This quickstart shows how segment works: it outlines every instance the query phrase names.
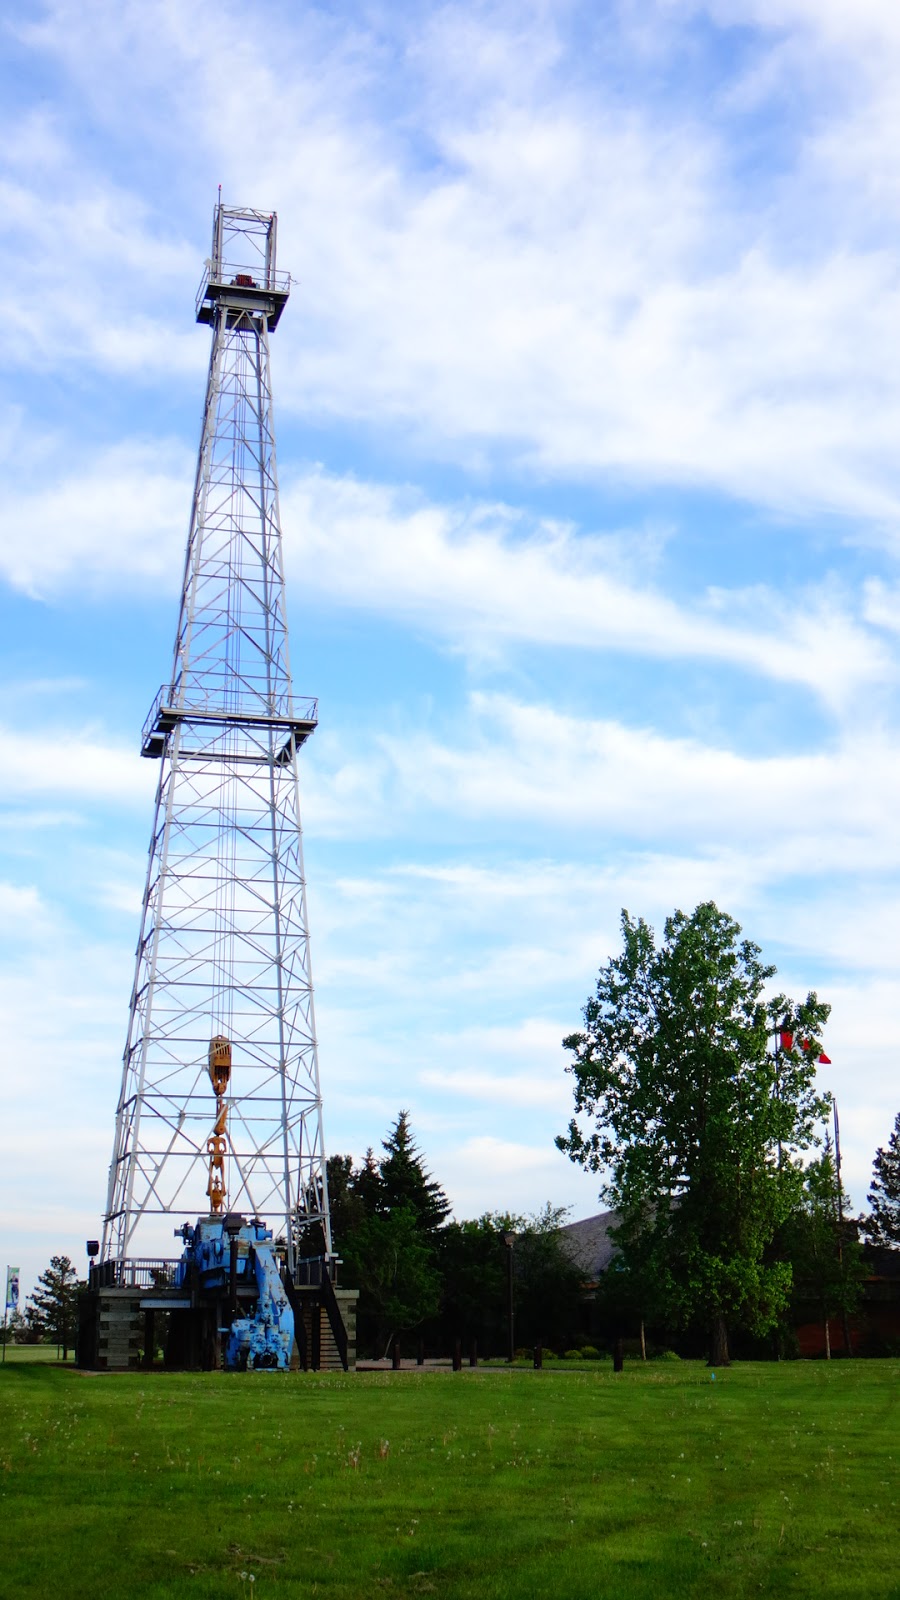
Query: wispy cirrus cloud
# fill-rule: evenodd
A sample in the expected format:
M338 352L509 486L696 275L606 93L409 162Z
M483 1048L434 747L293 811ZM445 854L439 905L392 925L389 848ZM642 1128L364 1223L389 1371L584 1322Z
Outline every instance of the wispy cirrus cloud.
M566 714L551 706L521 703L508 696L477 693L472 696L471 736L455 745L425 733L383 740L410 806L419 798L454 814L505 817L510 823L539 816L555 825L596 829L598 836L662 841L694 835L716 845L738 834L744 847L774 846L776 840L789 841L793 860L814 869L829 860L854 861L854 845L895 862L894 820L900 783L900 759L892 733L849 732L830 749L755 757L693 739L676 738L603 718L595 720Z
M765 678L803 685L836 709L852 701L862 684L893 681L897 669L890 648L853 613L853 601L825 587L783 596L761 584L748 591L709 590L680 605L646 571L653 541L651 529L591 536L568 522L537 519L505 504L439 505L411 491L337 477L318 471L292 481L285 498L289 561L295 551L308 591L424 629L457 645L532 643L672 660L716 660Z
M140 760L136 749L115 742L96 727L74 725L71 718L65 728L48 720L30 731L7 725L2 728L3 762L0 783L4 803L16 803L28 797L38 797L46 803L51 797L56 804L84 799L101 805L106 802L115 807L132 802L146 807L151 803L155 774L149 763ZM48 769L52 752L52 772Z
M785 596L760 584L749 590L707 589L689 603L676 603L653 576L653 528L596 534L498 502L439 503L411 488L365 482L315 469L290 476L283 502L288 568L303 576L305 596L411 627L452 648L480 651L527 644L672 660L716 660L758 677L804 686L836 710L848 706L866 685L894 682L897 668L889 643L865 624L884 622L877 581L854 609L854 597L823 585ZM190 491L188 455L171 442L124 441L74 469L24 492L9 483L0 492L0 573L18 590L49 597L76 587L109 591L149 583L171 591L177 583Z
M148 583L168 591L178 585L190 508L191 462L185 449L170 440L124 440L61 471L51 458L52 440L31 441L29 486L8 475L0 491L0 575L13 587L35 597L57 598L64 591L134 587Z
M832 179L827 198L809 180L821 127L786 144L776 181L748 202L737 115L712 99L706 119L661 85L624 109L617 84L628 57L628 7L610 17L606 56L584 7L447 6L425 17L351 12L346 25L303 9L278 59L248 36L234 5L221 6L214 35L199 42L174 12L91 0L88 10L57 0L23 33L32 50L52 52L78 97L122 140L152 112L174 173L184 145L198 148L235 196L269 187L281 210L283 258L301 278L298 303L279 330L281 404L326 425L357 419L403 437L404 448L489 469L514 463L524 472L722 491L789 516L856 516L895 540L900 504L894 445L900 426L900 382L883 355L900 329L900 281L880 202L849 168ZM175 214L84 175L71 201L50 197L72 138L62 113L44 169L16 177L7 209L23 283L12 282L7 332L21 324L17 359L78 360L159 383L201 368L200 341L186 329L175 344L155 313L160 291L188 296L205 243L177 185ZM818 23L800 1L789 9L751 4L707 8L724 33L733 24L757 30L756 62L792 37L863 43L849 58L860 92L875 72L871 39L895 37L886 9L871 5L854 25L826 6ZM53 291L21 293L62 251L81 264L87 307L64 315ZM666 6L665 46L673 78L698 7ZM743 67L717 56L720 89L741 87ZM593 73L578 75L586 51Z

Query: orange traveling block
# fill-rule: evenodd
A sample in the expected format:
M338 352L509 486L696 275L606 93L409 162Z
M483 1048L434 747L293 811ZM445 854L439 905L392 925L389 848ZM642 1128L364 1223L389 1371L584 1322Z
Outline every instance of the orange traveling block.
M231 1044L226 1037L218 1035L211 1040L208 1051L208 1071L217 1099L217 1112L214 1132L207 1141L207 1149L209 1156L209 1176L207 1190L212 1215L222 1214L226 1207L225 1160L227 1150L227 1106L224 1098L230 1081L232 1061Z
M219 1035L212 1039L208 1048L208 1071L216 1096L220 1097L226 1093L230 1079L232 1062L231 1043L226 1037Z

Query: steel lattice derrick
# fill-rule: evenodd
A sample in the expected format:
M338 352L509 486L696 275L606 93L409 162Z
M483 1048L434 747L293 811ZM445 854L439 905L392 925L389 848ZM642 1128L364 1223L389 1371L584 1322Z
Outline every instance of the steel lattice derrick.
M230 1045L233 1065L227 1091L227 1198L229 1207L261 1217L285 1238L291 1263L299 1234L318 1223L327 1253L331 1248L298 787L297 751L316 725L316 703L295 699L290 676L268 338L288 296L288 281L274 269L274 216L216 209L213 250L198 300L198 320L212 324L213 338L171 681L161 689L144 729L142 753L161 761L110 1178L102 1260L123 1261L153 1218L196 1209L206 1189L209 1139L224 1126L207 1071L211 1040Z

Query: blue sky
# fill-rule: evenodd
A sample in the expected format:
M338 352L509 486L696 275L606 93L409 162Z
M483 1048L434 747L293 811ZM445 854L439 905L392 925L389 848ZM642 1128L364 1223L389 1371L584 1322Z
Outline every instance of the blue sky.
M138 755L138 729L169 664L209 343L192 315L215 199L279 210L279 257L297 281L272 346L294 673L298 691L320 696L320 729L304 754L304 810L327 1146L361 1156L403 1106L459 1215L552 1202L594 1211L597 1187L552 1148L572 1103L559 1039L573 1027L626 907L653 920L712 896L762 945L790 993L814 987L834 1005L827 1041L854 1205L899 1107L895 1055L900 859L897 825L900 349L900 13L884 0L643 0L442 4L219 4L215 16L185 0L69 0L2 11L0 515L0 1004L4 1113L0 1133L0 1233L27 1286L56 1249L80 1261L104 1201L155 773Z

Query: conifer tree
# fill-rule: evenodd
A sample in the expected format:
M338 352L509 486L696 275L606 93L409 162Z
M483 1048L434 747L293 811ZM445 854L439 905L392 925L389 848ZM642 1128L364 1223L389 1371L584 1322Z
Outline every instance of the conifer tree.
M450 1203L441 1187L424 1168L420 1154L410 1131L408 1110L401 1110L396 1122L383 1143L385 1155L379 1163L380 1181L379 1208L388 1214L403 1206L411 1208L423 1233L431 1236L443 1224L451 1210Z
M850 1208L846 1191L839 1192L833 1149L830 1138L827 1134L821 1156L807 1164L803 1172L803 1187L798 1206L782 1232L792 1268L792 1299L795 1317L812 1311L823 1326L826 1356L831 1357L830 1321L842 1315L845 1325L846 1354L852 1354L847 1317L856 1308L861 1280L865 1273L860 1247L851 1228L841 1222L841 1218Z
M347 1156L330 1157L328 1171L335 1245L345 1264L346 1281L360 1288L357 1329L360 1347L383 1354L395 1334L408 1333L437 1311L440 1295L440 1280L435 1261L436 1234L450 1211L449 1203L439 1184L427 1173L410 1130L408 1112L402 1110L383 1142L384 1154L379 1162L370 1147L358 1169Z
M37 1288L29 1298L28 1312L33 1313L44 1334L56 1339L63 1348L63 1359L67 1358L69 1345L74 1335L77 1309L78 1280L70 1258L63 1256L52 1256L49 1267L39 1276Z
M867 1197L871 1212L866 1224L866 1231L873 1244L900 1245L900 1113L898 1113L887 1147L879 1147L874 1158L872 1185Z

